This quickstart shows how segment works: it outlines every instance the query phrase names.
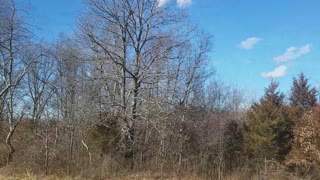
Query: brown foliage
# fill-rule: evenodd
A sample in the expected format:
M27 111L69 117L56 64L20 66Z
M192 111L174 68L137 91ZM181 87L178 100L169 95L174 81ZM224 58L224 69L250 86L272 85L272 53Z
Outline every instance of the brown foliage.
M294 131L295 136L292 150L288 156L286 161L286 165L301 172L315 172L318 174L320 171L320 130L319 132L320 126L320 106L318 106L305 113L304 114L301 120L296 123Z

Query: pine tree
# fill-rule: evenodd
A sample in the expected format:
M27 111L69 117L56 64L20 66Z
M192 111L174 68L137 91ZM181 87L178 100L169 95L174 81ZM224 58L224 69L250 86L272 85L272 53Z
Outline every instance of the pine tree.
M308 82L308 80L303 73L300 73L298 77L299 78L293 78L293 83L291 89L291 95L289 99L290 100L290 104L293 117L297 119L301 119L304 113L305 112L309 111L313 107L316 105L317 101L317 96L316 98L317 93L315 88L311 88Z
M278 83L272 81L268 87L265 91L265 95L261 98L259 102L254 104L249 111L247 115L247 126L244 135L245 147L247 152L252 156L258 158L266 158L271 159L284 160L284 158L289 152L291 148L291 144L293 137L292 132L292 128L293 124L290 119L288 108L284 103L284 94L277 91Z

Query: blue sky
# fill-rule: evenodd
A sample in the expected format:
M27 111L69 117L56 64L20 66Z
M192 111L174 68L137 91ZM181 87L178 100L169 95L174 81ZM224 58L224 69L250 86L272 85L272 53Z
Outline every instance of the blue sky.
M236 85L244 90L254 98L261 96L265 87L269 84L271 77L280 83L280 90L286 93L290 91L293 76L297 76L300 72L304 72L309 79L313 86L318 86L320 82L320 22L317 17L320 17L320 2L313 0L304 1L298 0L265 1L259 0L177 0L177 5L181 8L186 8L189 12L191 21L196 24L205 31L213 35L213 42L214 46L213 51L210 56L212 64L216 69L218 77L227 83ZM34 26L33 30L39 37L49 41L54 41L61 32L68 34L76 29L76 18L84 7L81 0L29 0L31 10L28 17L30 22ZM163 4L174 0L161 0Z

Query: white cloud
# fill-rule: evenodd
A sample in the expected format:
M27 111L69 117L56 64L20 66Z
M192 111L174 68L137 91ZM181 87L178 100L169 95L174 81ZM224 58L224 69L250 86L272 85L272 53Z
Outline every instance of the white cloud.
M192 2L192 0L177 0L177 3L178 7L182 8L185 7L190 6Z
M161 7L167 4L168 0L157 0L158 2L158 7Z
M239 47L239 48L247 50L249 50L253 48L255 44L257 44L260 40L261 42L261 39L257 37L251 37L243 41L238 45Z
M276 68L271 72L263 72L261 75L262 77L267 78L276 78L284 76L287 74L287 66L283 65L281 66L280 66Z
M283 54L274 58L274 61L279 62L286 62L297 58L305 54L309 53L311 49L311 45L309 44L306 45L301 47L294 47L294 46L287 48L286 52Z

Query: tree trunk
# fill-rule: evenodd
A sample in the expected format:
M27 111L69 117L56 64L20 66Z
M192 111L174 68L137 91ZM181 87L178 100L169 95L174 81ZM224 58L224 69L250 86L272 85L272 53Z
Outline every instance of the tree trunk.
M48 126L46 130L45 141L45 174L48 175L48 171L49 157L49 142L48 138L49 140L48 133L48 128L49 128Z
M139 87L140 86L137 79L135 77L134 82L133 98L132 103L132 109L131 113L132 117L131 119L127 119L127 131L126 148L126 152L125 156L126 160L129 164L130 165L130 169L133 170L134 168L134 150L133 150L135 131L134 127L137 120L138 119L137 110L138 99Z
M70 161L72 164L73 160L73 152L74 138L74 127L72 127L70 132L70 136L69 149Z
M83 138L82 137L81 143L82 141L82 144L85 148L88 153L89 161L89 166L91 166L92 162L92 156L90 150L88 146L85 142Z
M12 156L15 151L15 150L12 145L11 142L11 140L16 128L16 126L10 125L9 131L6 138L6 144L9 150L8 152L7 161L7 166L12 160Z
M56 125L55 130L55 134L54 147L54 151L57 147L59 136L58 127Z
M126 140L126 150L125 157L126 161L128 164L130 169L133 170L134 168L134 152L133 148L134 142L134 135L135 131L134 130L133 125L129 127L126 128L128 128L128 132Z

